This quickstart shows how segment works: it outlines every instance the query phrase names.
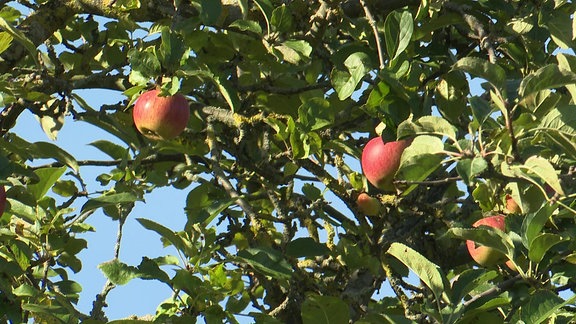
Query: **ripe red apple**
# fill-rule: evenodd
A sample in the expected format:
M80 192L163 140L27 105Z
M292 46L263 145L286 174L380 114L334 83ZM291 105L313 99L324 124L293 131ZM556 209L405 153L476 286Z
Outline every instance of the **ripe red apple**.
M479 245L475 242L471 240L467 240L466 243L469 253L474 260L479 264L483 266L489 266L494 265L507 260L506 256L500 252L490 247ZM504 215L497 215L484 218L477 221L471 226L478 227L482 225L489 226L504 231L506 230L505 217Z
M0 186L0 216L2 215L5 210L6 205L6 201L7 197L6 196L6 192L4 186Z
M395 174L399 168L401 156L404 149L410 145L411 141L409 139L389 142L385 143L380 136L370 140L363 149L361 163L363 172L369 182L376 187L384 191L394 191L395 189L393 182Z
M145 136L151 139L158 140L162 139L167 140L177 137L186 128L190 115L189 105L185 97L180 94L165 97L159 96L160 90L150 90L140 95L135 104L133 112L133 120L138 130Z
M511 195L507 194L506 195L505 199L506 201L506 210L510 213L521 213L522 211L520 207L517 202L513 199Z
M358 209L364 214L368 216L374 216L378 215L380 211L381 205L378 199L371 196L364 192L359 194L356 201Z

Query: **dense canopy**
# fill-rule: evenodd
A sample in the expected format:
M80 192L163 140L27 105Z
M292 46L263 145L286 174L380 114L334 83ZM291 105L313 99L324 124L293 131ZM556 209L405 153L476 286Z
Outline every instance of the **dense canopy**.
M107 294L132 280L155 280L172 290L158 308L144 311L157 322L172 322L345 323L502 323L567 323L576 319L576 202L576 106L575 5L571 1L437 0L173 0L0 1L0 182L6 189L7 205L0 217L0 322L101 323L117 319L106 317ZM128 264L119 256L123 225L134 207L160 186L187 192L186 208L174 216L185 219L183 228L173 228L147 218L138 218L142 233L158 238L178 254L143 258L141 264ZM138 132L132 117L134 102L145 90L159 89L163 96L184 95L192 114L183 133L173 139L149 138ZM70 280L70 274L86 270L78 253L93 248L88 239L93 217L109 217L119 224L115 257L97 267L107 282L98 296L81 296L83 283ZM365 143L379 135L386 142L409 139L391 186L380 190L367 181L359 165ZM110 158L101 160L80 160L54 142L64 127L96 126L116 138L90 143ZM13 129L26 109L37 117L47 140L32 143ZM509 263L479 264L468 254L466 239L493 249ZM485 226L471 227L480 218L505 214L505 231ZM85 99L86 90L113 90L122 100L101 97L97 106ZM368 212L356 203L361 192L375 199L377 212ZM95 300L89 313L77 309L79 296ZM97 179L85 179L86 167L99 168Z

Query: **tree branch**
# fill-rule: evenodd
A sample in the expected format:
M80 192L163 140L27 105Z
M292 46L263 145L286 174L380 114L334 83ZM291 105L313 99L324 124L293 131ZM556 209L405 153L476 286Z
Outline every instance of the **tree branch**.
M463 306L466 307L468 306L477 300L481 298L497 294L513 286L515 282L516 282L522 278L519 274L514 277L502 282L491 288L477 295L475 295L469 300L463 303Z
M366 18L367 18L370 25L372 27L376 43L377 51L379 59L379 66L380 70L384 69L385 65L384 63L383 50L379 33L376 22L369 8L365 1L366 0L359 0L360 3L365 13Z

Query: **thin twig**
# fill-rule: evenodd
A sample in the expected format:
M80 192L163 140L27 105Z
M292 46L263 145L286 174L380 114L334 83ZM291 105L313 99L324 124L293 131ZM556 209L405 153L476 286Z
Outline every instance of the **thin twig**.
M368 20L369 23L373 30L375 38L379 60L379 67L381 70L385 68L383 52L381 41L376 22L368 6L364 0L359 0L360 3L363 8L365 15Z
M107 318L105 314L102 309L107 306L106 299L109 292L117 286L108 279L105 284L102 291L97 295L95 300L93 303L93 308L90 314L91 318L97 320L102 320L107 321ZM131 211L134 205L125 205L120 207L121 211L121 215L119 219L118 230L115 243L114 250L114 260L118 260L120 252L122 236L123 236L123 227L127 218Z
M403 185L426 185L430 186L448 183L462 180L463 179L459 176L455 176L457 177L450 177L442 179L434 180L418 181L400 180L396 180L395 179L394 184Z
M207 140L210 148L212 165L211 165L214 175L218 181L226 191L231 198L235 198L236 202L249 218L252 225L256 229L261 228L261 222L249 203L241 197L228 179L224 172L220 167L219 157L220 153L217 148L213 125L210 121L207 126Z

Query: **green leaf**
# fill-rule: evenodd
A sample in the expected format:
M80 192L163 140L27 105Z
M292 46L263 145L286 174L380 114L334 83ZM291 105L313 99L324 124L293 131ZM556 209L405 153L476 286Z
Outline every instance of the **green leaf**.
M566 239L559 235L551 233L543 233L536 236L531 242L528 255L530 259L534 262L538 263L542 260L544 256L553 246L566 240Z
M41 65L38 59L38 55L36 47L31 40L27 38L25 34L21 31L14 27L9 23L2 17L0 15L0 28L9 34L14 39L23 45L25 49L29 52L30 56L35 63L37 68L40 69Z
M437 116L423 116L414 122L410 120L406 120L399 125L397 131L398 139L420 135L429 135L433 134L437 135L446 136L455 142L456 138L456 128L446 120L444 118Z
M79 172L79 166L75 158L70 154L58 146L54 144L46 142L37 142L32 144L31 150L36 158L53 158L59 162L63 164L68 166L76 172Z
M30 285L26 284L21 284L21 285L14 289L12 291L13 294L20 297L34 297L39 295L40 291L36 288Z
M561 70L572 71L576 71L576 56L565 53L558 53L556 58L558 65ZM568 91L570 92L573 102L576 101L576 84L570 84L565 86ZM574 26L576 26L576 20L574 20Z
M145 79L141 81L144 81L158 77L161 73L161 63L158 58L155 54L149 51L133 49L129 51L128 55L130 66L132 70L138 72Z
M160 269L159 265L168 264L177 265L179 260L169 260L163 258L159 258L151 259L147 257L143 257L141 262L138 268L138 277L145 280L157 280L161 282L169 284L170 282L170 278L167 273Z
M532 242L540 233L549 219L553 214L556 208L555 206L548 204L544 204L538 211L531 213L526 214L521 227L522 235L522 240L525 247L528 248L532 245Z
M468 186L475 181L476 176L480 175L483 172L488 168L488 163L484 158L479 156L475 156L474 158L461 159L457 161L456 167L457 173L461 176L464 183Z
M498 277L498 274L495 270L487 271L484 269L468 269L459 274L456 279L452 284L452 294L454 303L459 303L463 299L471 292L477 289L477 288L485 283Z
M131 280L139 277L138 268L134 267L121 262L117 259L113 259L113 260L99 264L98 267L106 277L111 282L116 285L122 285L126 284Z
M568 50L573 48L574 44L573 23L571 15L561 10L555 10L549 13L546 17L541 17L539 24L547 28L553 41L564 50Z
M493 248L505 255L510 259L513 259L514 255L514 244L511 238L506 233L494 228L485 226L481 226L477 228L457 228L459 227L450 228L444 235L449 238L456 238L464 240L471 240L482 245Z
M525 161L524 166L529 172L536 175L550 186L555 191L561 195L565 195L560 183L557 172L552 165L547 159L537 156L531 156Z
M366 53L362 52L354 52L344 61L344 65L347 69L347 71L342 71L335 69L332 71L331 80L333 86L337 93L340 100L344 100L350 97L354 92L360 82L371 69L370 66L370 59Z
M413 19L412 14L408 11L392 11L386 18L384 26L386 49L391 61L395 60L399 55L403 53L410 43L411 38L414 30Z
M541 68L525 77L520 84L518 92L521 97L525 97L536 92L548 89L552 89L576 83L576 74L570 71L561 69L555 64L550 64Z
M121 146L115 143L105 140L98 140L88 144L95 147L112 158L116 160L120 160L127 157L128 149Z
M480 97L474 96L468 98L474 120L481 126L489 117L493 110L489 103L485 100Z
M160 61L162 66L169 72L174 72L180 68L181 62L186 52L186 48L182 37L176 33L171 31L171 29L167 27L162 29L161 36L161 43L158 52L158 57ZM215 1L209 1L212 2L217 2Z
M298 258L301 257L311 257L318 256L327 255L331 252L325 244L316 242L313 238L307 237L305 238L298 238L290 242L286 246L286 254L289 256Z
M464 57L456 62L453 66L454 69L461 70L468 73L473 76L479 77L489 82L497 88L501 88L504 84L506 80L506 73L504 69L500 66L483 59L475 57Z
M42 168L34 171L40 180L39 182L34 184L28 185L28 190L34 197L37 201L44 197L48 191L60 178L66 171L68 167L61 167L59 168Z
M555 293L549 290L538 290L532 294L524 304L522 304L510 320L510 323L523 323L538 324L550 319L554 313L558 311L569 301L565 301Z
M401 243L393 242L387 252L389 254L395 257L414 272L432 291L438 301L444 297L445 300L449 301L449 286L445 287L444 282L447 282L441 270L438 266L427 259L418 252L407 246Z
M270 22L272 26L274 26L276 31L283 32L288 32L292 28L293 24L292 13L289 7L283 4L279 7L275 8L272 12L272 14Z
M445 155L441 154L444 150L444 143L438 137L425 135L417 136L412 142L411 145L406 148L402 154L399 168L396 174L396 179L410 181L423 181L439 167L440 167ZM415 186L410 189L403 192L406 194L412 190Z
M98 208L117 205L120 204L133 203L140 200L137 196L132 193L126 192L117 193L105 195L95 198L90 199L82 206L81 210L81 214L84 214Z
M164 239L171 243L175 247L182 252L187 253L189 249L188 246L184 240L172 230L160 224L147 219L137 218L136 220L145 228L152 231L156 232L158 234Z
M325 127L332 124L334 121L334 112L331 108L329 102L323 98L313 97L303 103L298 109L299 123L303 125L306 130L314 131Z
M200 16L205 25L213 25L217 23L220 16L222 12L222 5L221 0L200 0L201 8L202 8Z
M249 31L257 34L261 34L262 33L262 29L258 22L251 20L237 20L235 21L229 25L229 27L233 27L238 29L242 31Z
M122 11L127 11L136 9L140 8L141 5L140 0L117 0L113 2L113 5L118 8Z
M63 281L54 282L52 283L56 291L65 295L76 295L82 292L82 286L76 282L71 280L61 280Z
M59 180L53 185L52 190L55 193L61 196L66 197L70 197L77 193L79 191L74 182L75 181L69 180Z
M562 132L568 135L576 135L576 105L562 105L554 108L543 117L540 122L539 127L545 129L545 132Z
M62 129L65 119L66 109L62 107L62 101L57 99L51 99L42 104L42 109L51 112L48 114L44 114L38 117L41 127L50 140L56 140L58 132Z
M258 248L247 248L249 249L242 250L238 252L237 257L242 261L248 264L258 271L277 279L289 279L292 275L292 267L282 256L278 251L270 249Z
M292 49L298 53L303 57L308 58L309 58L313 50L311 46L307 41L303 40L286 40L286 41L282 43L284 45Z
M323 296L315 294L309 294L302 304L301 312L303 324L348 324L350 319L349 307L341 298L330 296Z
M5 32L0 32L0 54L2 53L10 47L12 43L13 38L9 33Z
M270 30L272 14L274 7L269 0L254 0L254 2L262 13L265 19L267 28L267 34L270 34Z
M237 92L235 88L228 80L215 76L212 79L218 87L220 92L226 101L232 111L235 112L240 105L240 100Z
M188 217L190 223L196 224L197 223L209 224L214 218L227 208L234 204L237 198L233 198L223 194L220 190L210 183L203 183L190 191L186 199L186 204L185 211Z
M547 197L547 195L544 183L548 184L553 189L560 194L564 196L564 192L561 187L556 171L549 161L541 157L536 156L532 156L523 164L515 164L501 163L501 171L503 175L514 177L520 177L532 183L541 191L543 195Z

